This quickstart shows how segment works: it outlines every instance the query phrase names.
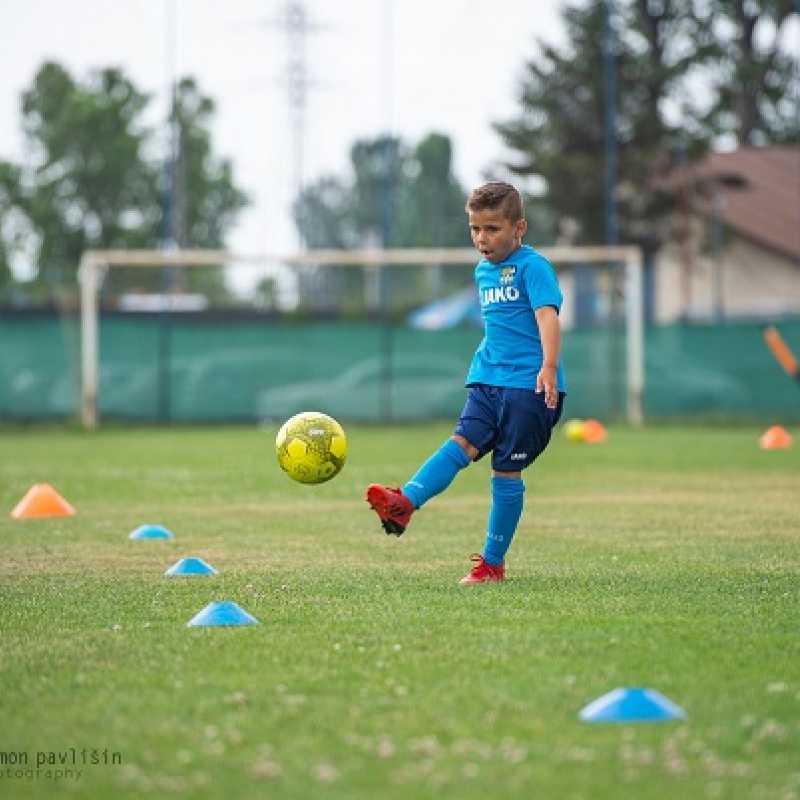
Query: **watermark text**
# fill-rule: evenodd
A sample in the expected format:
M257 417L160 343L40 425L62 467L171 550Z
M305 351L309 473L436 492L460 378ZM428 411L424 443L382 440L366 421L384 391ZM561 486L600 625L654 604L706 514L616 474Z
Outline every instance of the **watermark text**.
M104 748L83 748L69 747L64 749L36 750L0 749L0 780L47 780L57 782L66 781L79 782L84 776L88 767L99 766L122 766L123 758L121 752Z

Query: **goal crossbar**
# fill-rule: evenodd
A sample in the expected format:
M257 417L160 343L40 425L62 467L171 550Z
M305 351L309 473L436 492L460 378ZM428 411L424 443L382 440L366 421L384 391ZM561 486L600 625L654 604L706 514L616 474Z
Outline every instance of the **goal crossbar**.
M86 429L95 429L99 423L98 395L99 389L99 294L105 270L115 267L213 266L234 263L242 265L252 264L277 263L292 267L311 266L367 266L379 268L416 265L425 266L462 266L476 262L474 248L421 248L389 249L371 248L356 250L312 250L291 254L241 254L224 251L202 250L91 250L84 252L79 265L81 342L81 422ZM536 249L556 267L560 265L595 263L623 264L625 272L625 320L627 368L627 394L626 411L628 422L637 426L643 424L644 362L644 328L643 267L640 248L625 246L574 246Z
M321 249L292 254L239 254L226 251L201 250L88 250L83 255L80 268L124 266L212 266L224 263L253 264L277 262L291 266L359 266L453 265L461 266L476 262L476 251L472 248L414 248L392 249L369 248L365 249ZM536 248L539 252L555 265L592 262L599 263L628 262L639 258L639 248L623 246L564 247Z

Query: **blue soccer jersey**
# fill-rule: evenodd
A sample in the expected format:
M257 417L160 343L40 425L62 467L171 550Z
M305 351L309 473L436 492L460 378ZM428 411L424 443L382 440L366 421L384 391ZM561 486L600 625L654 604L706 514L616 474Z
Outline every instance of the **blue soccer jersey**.
M524 245L502 262L496 265L484 258L476 265L475 274L482 315L485 322L485 335L473 358L466 381L467 386L475 384L528 389L535 389L538 374L543 362L543 352L535 310L548 304L560 312L562 296L554 270L548 260L529 246ZM566 391L563 367L560 358L557 373L558 391Z

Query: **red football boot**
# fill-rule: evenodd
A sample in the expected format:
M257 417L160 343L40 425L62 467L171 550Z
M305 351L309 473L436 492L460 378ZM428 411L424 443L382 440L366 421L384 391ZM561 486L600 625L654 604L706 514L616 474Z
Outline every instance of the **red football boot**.
M467 576L461 579L460 584L471 584L489 582L499 582L505 580L505 561L499 565L492 565L487 563L482 555L478 554L473 554L470 558L476 565Z
M399 537L404 532L415 509L410 499L403 494L398 487L394 489L378 484L372 484L367 488L366 500L379 517L383 528L387 534L393 534Z

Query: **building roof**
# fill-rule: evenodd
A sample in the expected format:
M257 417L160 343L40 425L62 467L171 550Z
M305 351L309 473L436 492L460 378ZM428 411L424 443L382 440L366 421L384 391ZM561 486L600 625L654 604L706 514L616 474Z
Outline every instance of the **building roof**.
M787 145L761 148L745 147L729 152L715 152L690 168L695 181L719 192L723 202L721 214L725 224L739 235L788 258L800 260L800 145Z

